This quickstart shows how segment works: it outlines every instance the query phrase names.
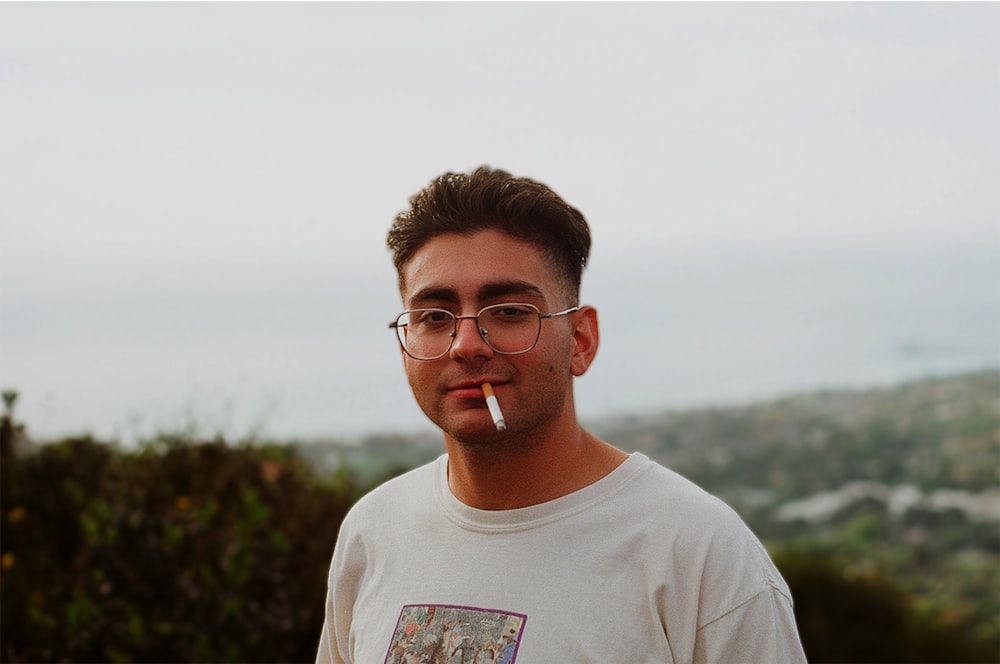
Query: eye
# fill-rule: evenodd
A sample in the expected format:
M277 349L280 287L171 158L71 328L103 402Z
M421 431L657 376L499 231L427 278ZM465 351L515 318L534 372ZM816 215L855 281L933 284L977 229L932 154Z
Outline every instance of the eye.
M513 325L523 323L537 317L537 310L530 306L522 304L500 304L488 309L488 315L490 320L497 323L508 325Z
M429 335L439 333L450 333L453 328L454 322L454 318L451 313L445 310L437 309L423 309L409 312L407 326L411 334L424 335Z
M425 310L417 312L416 321L419 324L438 324L447 322L452 319L452 315L448 311L433 309L431 310Z

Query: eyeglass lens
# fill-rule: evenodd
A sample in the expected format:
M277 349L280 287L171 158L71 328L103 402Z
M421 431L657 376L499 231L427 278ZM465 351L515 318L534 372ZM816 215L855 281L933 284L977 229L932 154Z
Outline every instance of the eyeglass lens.
M516 354L530 351L539 337L541 321L539 309L527 304L500 304L484 308L475 318L480 335L495 352L506 354ZM449 311L442 309L423 309L405 312L397 318L396 330L404 349L416 359L435 359L446 354L451 346L457 331L458 318Z

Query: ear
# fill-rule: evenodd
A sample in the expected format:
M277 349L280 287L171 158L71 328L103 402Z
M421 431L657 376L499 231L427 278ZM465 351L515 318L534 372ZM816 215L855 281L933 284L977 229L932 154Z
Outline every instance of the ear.
M581 376L588 370L596 355L599 344L599 332L598 317L596 309L590 306L583 306L580 310L572 315L573 324L572 335L571 362L570 367L572 375Z

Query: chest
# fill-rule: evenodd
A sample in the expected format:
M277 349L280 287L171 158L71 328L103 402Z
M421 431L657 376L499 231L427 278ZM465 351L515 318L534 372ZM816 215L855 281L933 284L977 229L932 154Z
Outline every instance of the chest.
M671 577L671 564L664 556L649 556L649 545L642 533L582 531L554 529L511 533L478 533L461 530L434 535L398 532L399 541L378 547L384 554L369 559L355 600L351 637L356 662L524 663L565 661L580 662L673 662L666 628L672 602L683 603L684 588Z

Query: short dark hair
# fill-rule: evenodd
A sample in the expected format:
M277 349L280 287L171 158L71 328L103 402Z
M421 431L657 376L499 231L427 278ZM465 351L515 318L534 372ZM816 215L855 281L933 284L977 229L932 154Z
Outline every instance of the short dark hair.
M567 294L578 299L583 270L589 255L591 240L589 227L583 215L544 184L527 178L517 178L505 171L482 166L468 174L448 172L438 177L410 199L410 208L398 214L387 235L387 244L392 253L402 291L404 266L416 251L433 237L449 233L469 234L486 229L498 229L538 247L548 259L554 263L566 283Z

